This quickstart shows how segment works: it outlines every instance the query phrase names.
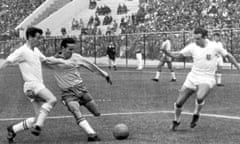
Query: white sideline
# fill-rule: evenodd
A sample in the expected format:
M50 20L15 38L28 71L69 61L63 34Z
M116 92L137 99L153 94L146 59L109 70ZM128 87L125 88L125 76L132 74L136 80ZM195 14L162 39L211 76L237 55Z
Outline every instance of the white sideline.
M173 111L147 111L145 112L128 112L112 113L105 113L101 115L104 116L113 116L130 115L136 115L153 114L172 114L175 112ZM202 113L201 116L205 117L218 118L225 119L236 120L240 120L240 117L238 116L234 116L222 115L216 114ZM8 121L12 121L23 120L27 118L2 118L1 117L0 122ZM68 116L49 116L48 119L62 119L71 118L74 116L70 116L70 115ZM192 115L192 113L188 112L182 112L182 114L187 115ZM88 115L83 115L86 117L94 117L90 114L86 114Z

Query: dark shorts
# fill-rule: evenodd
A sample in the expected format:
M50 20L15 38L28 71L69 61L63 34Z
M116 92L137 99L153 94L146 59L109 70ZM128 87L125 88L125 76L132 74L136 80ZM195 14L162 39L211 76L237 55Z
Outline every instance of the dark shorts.
M172 58L168 56L160 56L160 61L163 63L168 62L172 62Z
M109 59L114 60L115 60L115 54L108 54L109 58Z
M75 101L79 102L80 105L84 105L92 100L93 100L92 96L89 94L87 89L84 84L81 83L81 84L76 85L72 87L68 88L64 90L62 90L62 100L63 104L65 104L71 101Z

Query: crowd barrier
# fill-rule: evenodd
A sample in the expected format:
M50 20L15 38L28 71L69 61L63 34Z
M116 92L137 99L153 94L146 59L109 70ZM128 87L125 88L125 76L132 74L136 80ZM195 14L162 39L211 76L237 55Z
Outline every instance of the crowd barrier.
M149 61L159 60L159 49L163 40L162 36L165 34L169 37L172 43L172 51L177 51L181 49L186 45L192 40L192 31L176 31L174 32L166 32L144 33L139 33L119 35L79 35L78 37L74 36L72 37L78 42L78 46L76 52L86 57L92 58L96 64L103 63L102 61L106 56L106 50L108 45L111 40L116 44L117 59L121 60L122 64L128 66L131 60L136 59L135 54L136 50L140 48L142 51L145 65ZM236 57L239 62L240 60L240 49L239 45L240 39L240 29L220 29L218 30L209 30L209 39L211 39L213 33L217 32L221 34L222 38L222 42L225 48ZM55 54L59 50L61 41L64 37L49 37L43 39L43 45L39 48L45 55L50 56ZM25 42L22 38L18 40L0 41L0 57L5 58L13 51ZM191 62L191 59L186 59L180 60L176 59L173 61L184 62Z

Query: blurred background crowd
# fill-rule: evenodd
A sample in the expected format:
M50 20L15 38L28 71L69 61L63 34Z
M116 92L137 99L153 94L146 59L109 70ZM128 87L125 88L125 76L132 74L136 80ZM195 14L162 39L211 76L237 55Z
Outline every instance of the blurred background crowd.
M81 30L82 34L107 34L111 33L114 34L119 29L121 34L131 33L165 31L184 31L190 30L197 26L201 25L208 29L231 28L239 28L240 18L240 2L236 0L161 0L139 0L138 10L136 13L126 14L128 11L128 7L123 3L119 3L117 10L117 15L122 15L120 22L117 22L111 14L112 10L108 5L98 5L98 0L89 0L89 9L97 10L96 11L94 16L89 16L89 21L85 22L77 19L73 19L71 28L74 30ZM39 6L46 0L17 0L12 1L6 0L0 0L0 31L1 35L12 39L18 37L18 32L13 29L21 22ZM109 24L106 33L101 32L101 26ZM49 37L51 34L51 30L48 29L45 33ZM100 20L99 16L103 16L104 18Z

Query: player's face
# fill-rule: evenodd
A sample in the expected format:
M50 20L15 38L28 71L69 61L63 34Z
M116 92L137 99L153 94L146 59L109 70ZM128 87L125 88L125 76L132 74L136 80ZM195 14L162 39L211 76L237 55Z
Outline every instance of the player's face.
M64 57L67 59L71 57L73 52L74 52L75 47L76 49L76 44L67 44L67 47L63 49Z
M36 33L35 37L30 37L29 40L31 44L32 48L41 46L43 39L42 35L40 33Z
M163 36L163 40L166 40L167 39L167 35L165 33Z
M215 35L214 37L213 37L215 41L220 41L220 37Z
M202 34L194 34L194 39L197 45L201 47L204 47L205 45L205 40L206 39L202 38Z

